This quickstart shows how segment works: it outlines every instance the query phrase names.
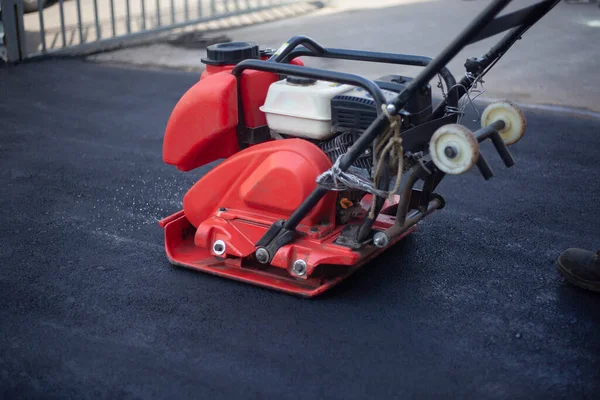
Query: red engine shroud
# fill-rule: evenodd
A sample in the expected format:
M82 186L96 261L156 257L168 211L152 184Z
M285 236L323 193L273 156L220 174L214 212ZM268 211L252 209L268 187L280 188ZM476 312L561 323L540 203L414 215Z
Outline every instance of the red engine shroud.
M275 221L289 217L315 187L317 176L331 167L331 162L318 147L302 139L287 139L258 144L239 152L210 171L197 182L184 197L184 210L160 222L165 229L166 253L173 264L309 297L316 295L333 286L370 259L385 250L369 245L357 251L334 243L344 226L335 226L337 192L329 192L296 228L301 236L293 242L279 249L268 267L254 261L255 244ZM392 211L380 215L374 228L385 229L394 224L394 203L385 207ZM304 277L297 277L292 274L293 263L299 259L305 260L307 269ZM226 254L215 253L213 245L219 241L225 246ZM370 196L364 199L363 214L370 206ZM412 232L412 228L390 245Z

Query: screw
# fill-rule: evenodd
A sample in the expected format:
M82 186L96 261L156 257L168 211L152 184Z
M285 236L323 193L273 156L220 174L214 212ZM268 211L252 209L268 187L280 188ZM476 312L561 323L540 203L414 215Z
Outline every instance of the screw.
M227 209L224 207L220 207L219 210L221 212L225 212Z
M268 252L265 248L260 248L256 250L255 255L256 258L259 263L265 264L269 262L270 258L270 256Z
M389 238L385 232L378 232L374 235L373 239L373 243L376 247L381 248L382 248L386 247L389 243Z
M458 151L456 147L452 145L448 145L444 150L445 155L449 158L452 159L453 159L458 155Z
M293 267L292 269L294 274L298 276L304 276L306 273L307 265L305 261L300 259L294 262Z
M221 255L225 253L226 248L225 244L222 240L218 240L214 242L213 246L213 250L216 255Z

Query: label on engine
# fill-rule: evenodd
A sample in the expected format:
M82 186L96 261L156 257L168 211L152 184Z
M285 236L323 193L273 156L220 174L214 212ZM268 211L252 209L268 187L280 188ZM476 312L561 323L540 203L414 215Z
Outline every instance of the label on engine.
M363 88L356 88L351 91L344 93L345 96L349 97L364 98L368 99L373 100L373 99L370 93ZM388 90L382 89L381 91L386 99L386 101L390 101L395 98L398 94L398 93Z

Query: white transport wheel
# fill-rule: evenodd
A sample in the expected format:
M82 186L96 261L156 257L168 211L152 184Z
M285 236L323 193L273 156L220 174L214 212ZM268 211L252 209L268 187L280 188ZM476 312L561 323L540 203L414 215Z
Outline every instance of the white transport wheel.
M477 161L479 156L479 143L471 131L464 126L457 124L449 124L438 128L431 138L429 145L429 150L433 161L437 168L448 174L455 175L463 174L473 167Z
M511 145L518 142L523 136L526 130L526 120L524 115L520 108L512 102L506 101L500 101L489 104L484 110L482 114L481 121L482 128L486 127L498 120L503 120L506 127L499 132L506 146L507 145Z

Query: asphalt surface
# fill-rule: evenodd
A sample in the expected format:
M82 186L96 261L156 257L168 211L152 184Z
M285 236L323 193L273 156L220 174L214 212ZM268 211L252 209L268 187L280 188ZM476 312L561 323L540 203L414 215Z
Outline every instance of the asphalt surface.
M488 145L483 150L498 176L487 183L475 172L445 180L438 191L447 199L447 208L425 220L413 235L324 296L310 301L170 266L164 254L162 232L156 221L178 210L184 193L206 169L184 174L161 162L162 134L171 110L183 92L197 80L197 74L122 69L73 61L49 61L0 71L0 398L223 398L334 399L379 398L595 398L600 388L600 297L567 285L555 270L555 259L570 245L596 249L600 245L599 180L600 119L528 110L529 134L511 149L518 165L506 170Z

